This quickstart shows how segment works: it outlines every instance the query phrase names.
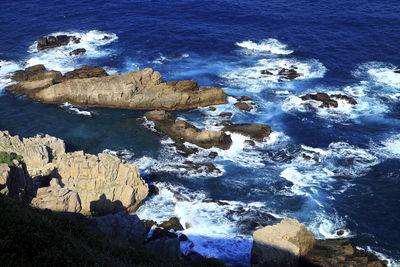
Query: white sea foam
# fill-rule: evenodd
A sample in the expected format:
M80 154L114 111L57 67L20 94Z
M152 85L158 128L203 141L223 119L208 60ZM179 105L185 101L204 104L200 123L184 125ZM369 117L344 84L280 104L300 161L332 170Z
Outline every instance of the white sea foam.
M78 107L71 104L67 102L63 104L60 106L75 114L81 115L89 117L91 117L93 116L92 112L84 110L80 110Z
M392 87L399 89L400 87L400 73L393 72L399 68L393 65L388 63L378 62L368 62L358 66L358 68L352 73L355 77L368 80L377 83Z
M116 34L93 30L85 32L59 32L48 34L53 36L58 35L71 35L81 39L79 44L71 42L67 45L40 51L37 50L37 43L36 41L30 46L28 51L30 55L26 62L26 67L38 64L44 64L47 69L57 70L63 72L63 73L82 66L82 60L89 60L107 56L115 52L111 49L102 47L117 40L118 38ZM68 53L77 48L85 48L86 50L85 54L78 56L70 56ZM103 40L103 36L108 36L110 39Z
M159 57L152 61L152 63L159 64L164 64L165 62L172 61L176 61L181 59L188 58L190 55L188 53L184 53L184 54L179 55L172 57L172 56L170 57L164 56L162 53Z
M116 150L106 149L101 153L109 154L114 156L125 160L130 160L135 154L131 151L126 149L120 150Z
M241 42L237 42L236 45L250 51L255 52L265 52L273 54L283 55L287 55L293 53L293 50L291 50L287 49L287 45L282 43L276 39L270 38L262 40L261 41L257 43L249 40Z
M262 70L274 68L288 68L292 66L297 67L297 72L303 74L295 80L302 80L306 79L319 78L323 77L327 69L322 63L315 59L306 60L302 60L283 58L271 58L269 59L264 59L258 60L254 66L248 67L242 67L234 69L231 71L220 74L221 77L225 79L230 86L237 87L254 92L258 92L267 88L274 88L279 87L280 90L284 89L288 90L292 88L290 81L281 81L279 75L266 75L261 73Z
M10 61L0 60L0 90L4 89L4 87L8 86L14 83L11 79L11 73L18 70L22 68L21 67L18 63Z

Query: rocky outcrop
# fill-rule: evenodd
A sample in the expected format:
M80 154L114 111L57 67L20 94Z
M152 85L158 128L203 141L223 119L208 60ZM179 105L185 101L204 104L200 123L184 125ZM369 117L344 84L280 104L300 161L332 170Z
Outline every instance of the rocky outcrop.
M280 223L270 226L265 227L254 232L253 237L253 247L251 253L251 263L253 267L260 266L271 266L294 267L298 266L302 267L315 266L329 267L334 266L361 266L380 267L387 266L387 262L380 260L375 256L353 246L349 239L339 239L315 240L313 233L309 232L303 224L293 219L285 218Z
M43 209L49 209L53 211L67 212L78 213L82 210L80 200L77 192L62 186L60 181L54 177L50 182L50 187L45 187L39 188L37 191L36 197L31 200L31 205Z
M160 228L156 228L152 233L151 237L150 237L145 245L145 249L155 254L165 257L173 259L177 259L181 258L182 253L180 247L180 240L177 234L168 231Z
M306 255L314 245L315 241L313 233L309 232L304 225L296 220L288 218L285 218L278 224L260 229L254 232L253 237L253 247L251 253L251 262L253 267L264 266L298 266L300 257Z
M37 48L38 50L42 50L63 46L68 45L71 41L75 43L79 43L80 42L80 38L76 38L75 36L62 35L58 35L56 36L52 36L42 37L37 40Z
M318 107L321 108L327 108L334 107L334 108L338 107L338 103L337 100L343 100L347 102L352 105L356 105L357 103L358 102L354 99L345 95L341 94L333 94L329 95L325 93L317 93L315 94L307 94L300 97L303 101L312 100L322 102Z
M293 66L288 67L270 68L262 70L261 69L261 74L265 75L274 76L278 76L281 81L286 80L294 80L304 75L302 74L297 71L297 67L292 65Z
M249 124L245 123L243 124L233 124L226 126L222 129L224 131L241 134L257 141L263 141L265 137L267 137L272 133L271 129L268 125L260 124Z
M82 69L85 71L89 67L85 66L84 68L73 72L73 79L69 79L69 74L65 74L62 78L59 72L40 70L46 79L30 80L20 82L6 88L6 90L16 92L47 103L62 103L67 102L72 104L135 109L150 109L173 110L188 109L217 104L223 104L227 103L227 96L222 89L213 87L199 88L196 81L180 81L162 82L162 78L160 73L151 69L144 69L130 72L119 75L107 76L102 72L98 75L90 75L86 76L82 74ZM27 72L27 70L18 72L20 73Z
M30 177L42 177L57 178L58 184L53 180L49 187L40 188L33 204L39 207L53 208L64 211L74 210L86 215L98 215L115 212L126 209L133 212L147 195L148 191L148 185L141 179L138 167L113 156L106 154L90 155L81 151L66 153L65 145L62 140L47 135L21 139L17 136L12 136L6 131L0 131L0 151L13 152L24 157ZM76 204L79 200L81 208Z
M204 148L217 147L223 149L228 149L230 146L232 141L229 135L221 131L201 130L190 124L184 121L180 120L175 120L172 114L161 110L156 110L145 113L145 117L155 123L157 129L167 134L176 139L178 139L192 143Z
M81 55L86 53L86 49L84 48L80 48L73 50L70 52L69 53L70 57L71 56Z
M9 166L10 165L4 163L0 164L0 193L21 201L25 201L29 202L35 194L36 189L31 178L27 172L26 167L23 162L13 159L13 165Z
M103 77L108 76L107 72L102 68L101 67L97 67L85 65L84 66L78 69L68 72L65 73L62 78L56 81L57 83L64 82L68 80L77 79L82 79L98 77Z
M93 218L96 223L96 227L100 230L101 233L115 240L124 241L137 246L143 244L145 240L147 231L143 222L139 219L137 215L132 215L125 211L117 213Z

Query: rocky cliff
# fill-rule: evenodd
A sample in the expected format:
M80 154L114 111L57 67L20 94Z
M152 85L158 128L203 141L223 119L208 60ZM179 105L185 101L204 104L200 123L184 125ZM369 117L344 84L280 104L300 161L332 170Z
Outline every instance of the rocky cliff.
M47 135L21 139L17 136L12 136L6 131L0 131L0 151L21 155L26 165L27 173L26 184L35 180L35 189L33 193L32 205L42 208L47 208L58 211L79 212L83 214L104 214L125 209L133 212L148 193L148 186L140 176L138 167L107 154L90 155L80 151L66 153L64 141ZM3 180L5 186L10 177L4 165L4 171L0 173L0 181Z
M162 82L162 77L160 73L149 68L130 72L118 75L109 76L98 68L94 70L84 70L85 75L71 75L68 73L62 76L60 72L46 70L43 65L38 65L16 72L11 78L18 83L6 88L6 90L16 92L47 103L61 103L68 102L73 104L134 109L150 110L154 109L171 110L175 110L188 109L211 105L227 103L227 96L222 89L213 87L199 88L196 81L180 81ZM78 72L82 73L81 68ZM86 69L91 67L85 66Z

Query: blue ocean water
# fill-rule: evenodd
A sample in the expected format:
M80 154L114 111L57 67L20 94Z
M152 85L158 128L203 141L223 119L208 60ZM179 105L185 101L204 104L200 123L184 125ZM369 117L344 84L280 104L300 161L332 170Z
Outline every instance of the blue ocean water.
M335 1L300 0L182 1L0 1L0 88L8 84L8 73L23 67L43 63L49 68L65 72L86 64L102 66L112 75L150 66L161 72L165 80L196 79L203 86L220 86L231 96L250 95L258 106L256 111L245 113L235 109L232 103L221 106L214 113L206 108L175 113L202 128L212 129L219 113L223 111L234 112L233 122L254 122L269 124L274 132L269 139L253 148L244 147L242 136L233 135L233 147L227 151L218 151L219 155L213 162L224 172L220 174L192 173L181 166L186 159L176 154L167 138L152 130L143 118L143 112L44 104L0 91L0 129L23 136L47 133L66 140L69 148L95 153L106 150L139 164L145 178L161 187L160 195L148 200L138 211L139 217L161 221L172 216L178 216L183 224L191 225L184 231L194 243L182 248L186 251L192 249L205 255L217 257L237 266L248 265L252 229L248 228L249 221L263 222L268 214L293 217L303 222L320 238L337 238L336 230L345 229L359 247L390 259L394 266L400 262L400 190L399 185L400 153L400 75L393 72L400 67L400 7L397 1L365 1L361 0ZM354 97L359 104L354 107L341 102L338 109L314 111L303 107L298 95L314 92L340 92ZM68 57L71 46L38 52L33 45L39 37L61 32L79 35L83 40L77 47L87 48L86 56ZM260 76L260 69L294 64L304 75L301 79L289 82L280 82ZM195 162L211 162L207 155L212 150L203 150L189 159ZM208 197L231 204L222 206L212 202L203 202ZM304 159L302 153L318 158L319 162ZM109 40L101 40L104 35L111 36ZM84 110L94 116L85 116Z

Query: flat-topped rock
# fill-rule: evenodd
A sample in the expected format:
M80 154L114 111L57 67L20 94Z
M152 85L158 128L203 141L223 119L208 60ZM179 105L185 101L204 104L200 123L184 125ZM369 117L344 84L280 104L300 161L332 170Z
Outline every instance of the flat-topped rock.
M199 146L205 148L217 147L223 149L228 149L230 146L232 141L229 135L221 131L201 130L183 120L175 120L172 114L164 111L157 110L148 112L145 115L146 118L153 121L158 129L174 138L189 142Z
M37 80L22 81L5 89L8 91L13 91L41 101L47 103L62 103L67 102L73 104L120 108L152 110L156 109L165 110L173 110L190 109L205 106L223 104L227 103L227 96L221 88L211 87L199 88L196 81L187 80L183 81L162 82L162 78L160 73L151 69L144 69L130 72L118 75L106 76L105 71L99 68L94 69L84 65L83 68L67 73L63 76L58 72L53 73L42 68L40 72L48 75L43 79L36 78Z

